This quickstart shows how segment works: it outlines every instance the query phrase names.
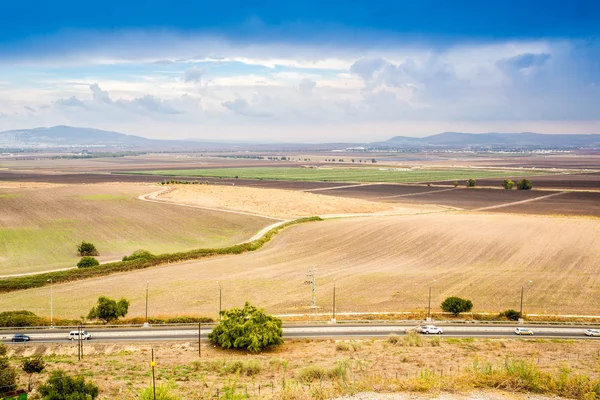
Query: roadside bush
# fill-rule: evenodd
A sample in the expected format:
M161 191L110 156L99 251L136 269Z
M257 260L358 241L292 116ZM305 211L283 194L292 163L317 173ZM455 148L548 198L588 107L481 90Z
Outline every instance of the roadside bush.
M46 364L41 355L36 355L38 356L28 357L23 359L21 365L23 371L29 375L28 384L28 391L31 391L31 381L34 373L40 374L45 368Z
M348 351L350 350L350 346L348 343L344 342L337 342L335 347L337 351Z
M94 267L100 265L99 261L95 258L90 256L83 256L77 264L78 269L79 268L85 268Z
M38 388L38 393L42 396L42 400L85 400L98 398L99 388L91 382L87 382L83 376L75 377L70 376L63 370L57 370L52 372L46 383L42 385Z
M225 349L233 348L246 349L251 352L257 353L269 347L278 345L283 343L282 321L278 318L271 316L265 314L263 310L255 307L246 302L243 309L233 308L222 312L222 319L219 323L208 336L210 341Z
M452 313L454 316L458 316L462 312L466 312L471 311L473 305L471 301L457 297L452 296L447 298L442 302L440 306L443 311Z
M503 188L507 190L511 190L513 188L514 184L514 182L513 181L509 179L505 179L502 184Z
M390 333L387 338L387 341L392 344L397 344L399 340L399 336L395 333Z
M521 314L520 312L513 309L509 309L499 313L499 317L502 319L512 320L513 321L518 321L520 317L521 319Z
M324 378L326 374L325 368L321 366L315 365L311 365L301 369L296 373L296 377L298 381L304 384L308 384L313 382L316 380L320 380Z
M466 186L469 187L475 187L476 183L476 180L471 178L466 181Z
M517 182L517 189L520 190L531 190L533 186L532 181L524 178Z
M161 384L156 387L156 397L154 397L154 390L152 386L147 386L140 394L140 400L180 400L181 398L179 395L172 393L175 389L175 385L171 383L166 384Z
M410 347L422 347L423 343L422 342L422 337L415 331L407 331L405 336L404 337L404 345Z
M100 319L109 322L118 319L119 317L123 317L127 314L129 305L129 301L123 298L117 302L116 301L104 296L98 297L97 305L91 309L88 315L88 318L93 319Z
M94 244L88 242L82 241L77 247L77 251L80 256L97 256L100 254L99 253L94 245Z
M140 249L135 251L129 256L124 256L122 259L123 262L135 260L139 259L143 259L148 260L154 258L155 256L147 250Z
M43 320L32 312L23 310L21 311L8 311L0 313L0 327L20 327L35 326L39 326L43 325Z
M8 357L6 356L7 352L6 346L0 342L0 393L5 393L11 391L15 389L17 374L15 368L10 365Z

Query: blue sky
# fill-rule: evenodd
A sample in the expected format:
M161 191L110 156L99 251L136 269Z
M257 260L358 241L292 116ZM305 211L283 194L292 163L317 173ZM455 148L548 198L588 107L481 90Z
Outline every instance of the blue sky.
M276 1L165 2L161 1L44 1L0 2L3 25L0 34L0 130L64 124L109 129L151 137L299 141L371 141L397 135L422 136L443 131L535 131L551 133L600 133L600 2L593 0L569 1L469 1L305 1L296 3Z

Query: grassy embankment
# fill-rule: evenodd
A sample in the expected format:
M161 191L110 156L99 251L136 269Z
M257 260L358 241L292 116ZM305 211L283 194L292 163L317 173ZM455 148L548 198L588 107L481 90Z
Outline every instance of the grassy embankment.
M221 178L255 179L301 181L365 182L386 182L409 183L448 180L465 180L471 178L496 178L523 174L524 171L514 170L451 169L429 170L397 170L393 168L366 167L296 168L281 167L283 168L257 167L253 168L221 168L178 170L162 170L125 172L129 174L155 175L169 177L177 177L184 176L188 177ZM525 174L529 176L546 174L550 172L528 170Z
M219 255L241 254L246 252L258 250L284 228L301 223L322 220L318 217L309 217L295 220L278 226L270 230L259 239L249 242L221 248L214 248L200 249L184 252L161 254L148 258L108 263L88 268L79 268L71 270L45 273L29 276L10 278L0 280L0 293L4 293L44 286L48 285L50 278L55 284L97 277L172 263L198 259Z

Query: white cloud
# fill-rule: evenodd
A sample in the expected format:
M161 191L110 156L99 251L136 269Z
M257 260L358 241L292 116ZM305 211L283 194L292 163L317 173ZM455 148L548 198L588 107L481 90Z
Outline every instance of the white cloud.
M316 82L312 80L308 79L303 79L298 86L298 91L303 95L308 96L312 95L312 92L316 85Z
M207 69L205 68L201 68L195 67L193 68L187 69L184 74L184 81L187 82L201 82L202 77L207 73Z
M74 96L69 97L71 98L65 99L58 99L56 102L57 105L68 107L76 107L87 108L85 104Z
M241 98L237 98L235 99L222 102L222 106L237 114L245 116L254 117L268 117L272 115L270 112L259 109L256 105L252 105L248 103L245 99Z

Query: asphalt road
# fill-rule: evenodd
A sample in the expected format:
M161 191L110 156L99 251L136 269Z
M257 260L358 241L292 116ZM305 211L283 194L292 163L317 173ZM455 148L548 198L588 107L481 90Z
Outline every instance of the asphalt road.
M364 324L359 325L341 324L322 324L318 325L284 325L284 338L348 338L385 337L392 333L404 336L406 329L415 328L416 325ZM140 327L134 328L130 327L109 329L105 328L86 328L94 342L125 342L130 343L148 341L192 341L198 339L198 327L152 327L146 328ZM517 337L514 332L516 325L448 325L438 324L444 331L443 337L474 338L482 337L491 338L498 338ZM522 325L531 329L534 333L533 337L591 340L600 340L600 337L588 337L583 334L587 326L546 326L538 325L532 326ZM68 336L69 329L60 329L59 328L30 331L24 330L14 331L6 330L0 331L0 339L5 343L10 343L13 333L23 333L31 337L31 341L37 343L56 343L69 341ZM205 340L212 326L202 326L202 338Z

